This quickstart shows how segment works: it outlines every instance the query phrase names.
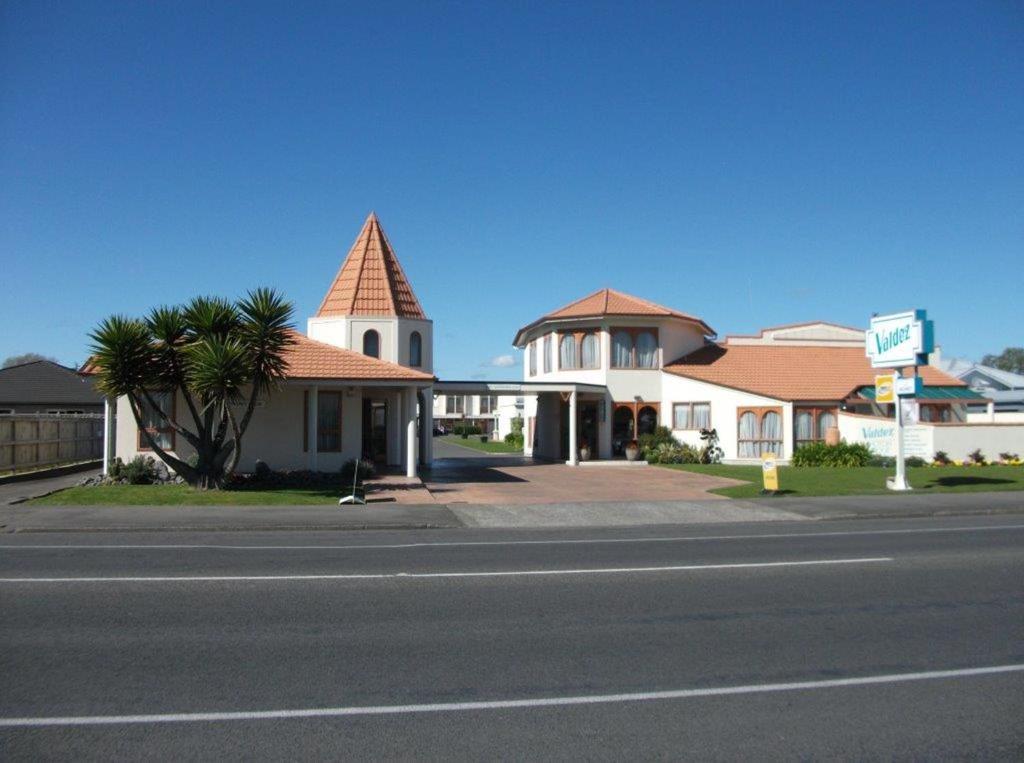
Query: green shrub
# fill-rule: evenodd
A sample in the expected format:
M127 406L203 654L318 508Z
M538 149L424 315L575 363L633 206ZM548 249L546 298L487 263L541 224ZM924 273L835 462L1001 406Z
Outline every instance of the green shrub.
M842 442L836 445L827 445L822 442L815 442L806 444L796 449L791 460L792 465L798 467L814 467L818 466L835 467L860 467L867 466L873 457L873 453L868 446L861 443L850 444Z
M895 465L895 460L893 457L881 456L873 456L869 461L867 465L869 466L876 467L893 468Z
M986 459L984 455L980 449L977 449L968 454L968 460L973 463L977 465L984 465L987 463Z
M152 484L156 479L155 463L152 457L140 455L138 455L126 464L122 464L118 478L125 480L128 484L137 485L141 485Z
M924 459L918 456L911 456L905 458L905 465L908 467L922 467L926 465L926 463Z
M374 476L376 468L374 463L367 459L350 459L343 464L340 471L342 485L351 485L354 476L358 484L362 484L364 479ZM355 476L353 473L358 463L358 474Z
M646 452L645 459L651 464L680 464L701 463L702 450L687 444L672 444L663 442Z
M479 426L463 424L456 424L452 430L453 434L461 436L465 438L471 435L479 435L483 433Z
M951 464L951 460L949 459L948 454L944 451L936 451L933 458L933 462L938 465L945 466Z
M643 434L637 440L641 458L646 459L648 453L654 450L659 446L663 444L672 445L678 445L678 443L672 434L671 430L665 426L658 426L653 433Z
M719 439L716 428L700 429L700 439L705 443L700 452L700 463L705 464L711 464L720 463L724 455L724 451L719 445Z
M517 432L513 431L505 436L504 441L507 445L521 449L524 447L524 437L521 431Z

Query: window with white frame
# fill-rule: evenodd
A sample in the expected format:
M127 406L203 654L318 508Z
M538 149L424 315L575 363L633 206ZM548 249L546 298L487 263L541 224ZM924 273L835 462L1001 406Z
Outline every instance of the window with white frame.
M659 368L658 345L658 338L656 329L621 328L613 331L611 341L611 368L618 368L655 369Z
M552 370L552 334L549 333L544 336L543 341L543 363L542 365L544 373L550 373Z
M138 441L137 445L139 450L150 450L150 442L145 436L142 430L147 431L159 448L173 450L175 446L175 433L166 415L172 418L176 415L175 408L175 394L170 391L150 391L148 397L143 395L140 401L142 426L138 433ZM150 398L157 407L149 403Z
M570 369L575 369L579 367L577 355L577 346L576 337L571 334L566 334L561 337L559 343L559 368L563 370Z
M711 428L711 407L709 402L687 402L685 403L674 403L673 408L673 428L679 430L698 430Z
M445 410L446 414L461 414L465 412L465 397L460 395L446 395Z
M480 404L479 408L480 414L486 414L493 413L497 407L497 396L490 396L482 395L480 398Z
M529 375L534 377L537 373L537 344L536 340L529 344L528 349L528 361Z

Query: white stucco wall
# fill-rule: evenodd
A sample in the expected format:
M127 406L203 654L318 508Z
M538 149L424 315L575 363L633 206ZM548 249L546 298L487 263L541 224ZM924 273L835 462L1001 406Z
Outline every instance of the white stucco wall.
M292 384L274 392L266 403L256 408L248 430L243 437L239 472L251 471L257 459L264 461L273 469L287 470L310 469L321 471L335 471L346 461L360 456L362 449L362 406L364 396L388 401L388 437L387 458L389 465L401 465L405 458L405 396L403 387L366 387L324 384L318 385L320 391L342 391L342 452L315 452L303 449L304 407L303 393L308 389L311 395L315 393L314 386ZM126 398L118 399L117 416L116 455L126 462L140 453L157 457L150 451L140 451L137 446L137 429ZM190 414L180 396L177 402L177 419L183 427L194 429ZM177 434L173 454L185 461L195 451Z
M363 335L370 330L376 330L380 335L380 359L409 367L409 340L413 331L419 331L422 338L422 365L417 367L428 373L433 373L433 347L432 322L428 320L418 320L403 318L367 316L343 316L339 317L314 317L307 320L307 334L312 339L346 349L363 352Z
M1000 452L1013 452L1024 456L1024 424L951 423L947 424L921 424L904 427L904 450L906 457L915 456L931 461L936 451L944 451L951 460L962 460L979 448L988 460L997 459ZM840 435L846 442L863 442L879 455L895 456L895 421L889 418L871 417L840 413L839 418Z
M724 387L667 373L661 373L661 423L673 429L673 434L679 441L700 447L701 443L697 430L677 430L673 428L673 403L709 402L711 406L711 425L718 431L720 447L724 450L724 460L738 460L738 426L737 409L744 407L781 407L783 438L783 451L780 458L788 459L792 455L793 445L793 407L791 403Z

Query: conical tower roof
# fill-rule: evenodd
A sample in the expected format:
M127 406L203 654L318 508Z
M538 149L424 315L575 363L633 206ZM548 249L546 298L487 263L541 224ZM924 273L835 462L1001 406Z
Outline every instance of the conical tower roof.
M317 317L353 315L392 316L425 320L426 316L375 214L371 212L316 313Z

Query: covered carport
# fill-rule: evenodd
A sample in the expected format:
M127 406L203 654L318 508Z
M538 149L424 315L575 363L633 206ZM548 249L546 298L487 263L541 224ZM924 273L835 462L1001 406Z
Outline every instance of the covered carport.
M462 395L518 396L535 399L534 414L527 416L524 423L525 455L540 459L564 462L571 465L578 464L580 446L584 440L597 457L610 459L612 432L607 390L604 385L567 382L495 381L476 380L472 381L437 381L433 386L433 394Z

